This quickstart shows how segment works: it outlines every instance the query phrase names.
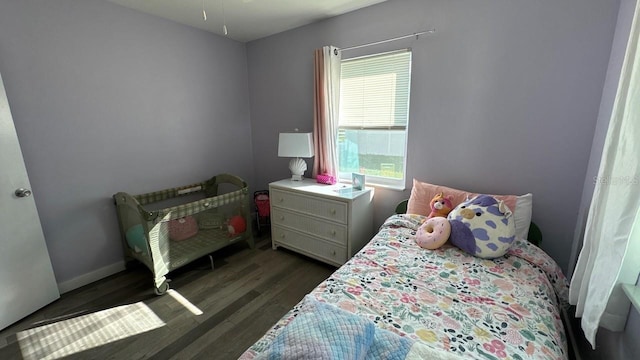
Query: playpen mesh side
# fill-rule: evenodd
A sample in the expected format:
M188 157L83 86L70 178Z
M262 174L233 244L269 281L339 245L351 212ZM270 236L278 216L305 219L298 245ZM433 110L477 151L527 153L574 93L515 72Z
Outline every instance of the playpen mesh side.
M152 266L151 252L149 247L149 243L147 239L148 228L154 224L148 222L142 215L133 197L123 193L115 194L117 205L117 213L126 257L137 259L149 267Z

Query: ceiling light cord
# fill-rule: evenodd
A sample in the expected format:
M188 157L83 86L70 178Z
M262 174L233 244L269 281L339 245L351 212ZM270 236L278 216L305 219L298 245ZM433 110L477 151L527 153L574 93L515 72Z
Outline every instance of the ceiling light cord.
M202 0L202 10L203 20L206 21L207 19L207 15L205 9L205 0Z
M228 32L226 24L226 15L225 11L224 0L222 0L222 6L223 24L223 32L226 37L228 34Z

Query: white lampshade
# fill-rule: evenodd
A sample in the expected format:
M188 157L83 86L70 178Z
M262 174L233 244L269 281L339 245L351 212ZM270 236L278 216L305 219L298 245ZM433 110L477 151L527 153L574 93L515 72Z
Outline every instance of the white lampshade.
M289 164L289 168L292 174L292 180L297 181L302 180L304 172L307 170L306 162L299 158L303 157L306 158L314 156L314 150L312 133L280 133L279 136L278 157L292 157L292 158Z
M280 133L279 136L278 157L301 157L306 158L314 156L314 150L312 133Z

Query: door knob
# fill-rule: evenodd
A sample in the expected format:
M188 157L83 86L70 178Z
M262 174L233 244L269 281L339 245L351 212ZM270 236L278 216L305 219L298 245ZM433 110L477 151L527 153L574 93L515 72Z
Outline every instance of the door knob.
M22 188L20 188L15 191L15 195L18 197L28 197L32 194L31 190Z

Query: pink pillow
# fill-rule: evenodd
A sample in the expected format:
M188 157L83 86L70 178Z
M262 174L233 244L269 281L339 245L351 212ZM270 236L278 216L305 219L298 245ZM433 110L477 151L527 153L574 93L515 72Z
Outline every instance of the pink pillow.
M442 192L445 196L452 195L452 202L454 207L466 200L474 197L480 194L444 186L431 184L413 179L413 186L407 207L407 214L415 214L427 216L431 213L430 201L436 194ZM515 217L516 231L516 235L526 240L531 220L532 202L532 194L528 194L519 196L513 195L495 195L487 194L505 202L505 203L513 213Z
M185 240L197 234L198 230L197 222L193 216L187 216L182 218L171 220L169 222L169 239L176 241L180 241Z

